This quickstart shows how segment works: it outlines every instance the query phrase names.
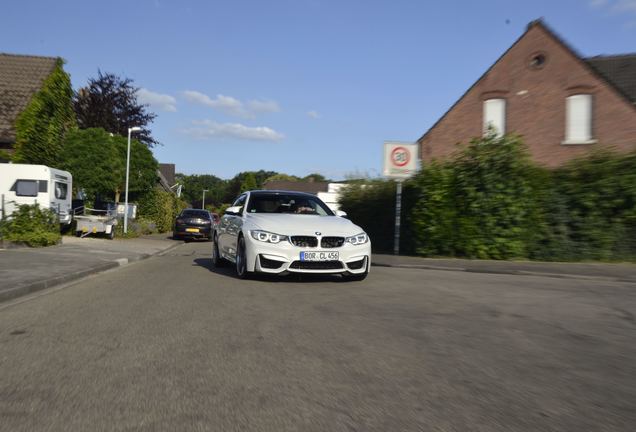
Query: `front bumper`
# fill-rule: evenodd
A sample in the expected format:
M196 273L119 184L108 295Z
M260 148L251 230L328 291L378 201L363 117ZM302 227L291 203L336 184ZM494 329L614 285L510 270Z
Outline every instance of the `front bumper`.
M245 236L248 271L253 271L272 274L291 273L329 274L336 273L360 274L370 270L371 260L371 242L361 245L352 245L348 243L336 248L302 247L295 246L286 241L274 244L254 240L251 236ZM339 256L337 261L300 261L300 252L317 252L338 252Z

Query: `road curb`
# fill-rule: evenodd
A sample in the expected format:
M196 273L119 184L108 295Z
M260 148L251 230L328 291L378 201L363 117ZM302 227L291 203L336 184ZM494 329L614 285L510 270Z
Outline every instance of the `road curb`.
M636 283L636 279L632 279L619 277L582 275L563 273L555 273L512 269L508 270L504 269L494 269L482 268L484 269L457 267L440 266L421 264L392 264L380 262L372 262L372 266L380 267L401 268L415 269L434 270L462 272L490 274L497 274L521 276L536 276L567 279L579 279L595 281L606 281L628 283Z
M167 248L150 254L144 254L131 258L120 258L90 267L90 268L45 280L35 282L5 290L0 292L0 303L43 290L71 282L74 282L95 274L116 268L125 266L169 251L182 244L178 243L171 245Z

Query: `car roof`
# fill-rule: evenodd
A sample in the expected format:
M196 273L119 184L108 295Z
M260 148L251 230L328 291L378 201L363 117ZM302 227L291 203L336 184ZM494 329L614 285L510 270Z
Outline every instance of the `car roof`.
M254 191L249 191L250 194L258 195L273 194L277 195L280 194L288 194L304 196L316 198L318 197L314 194L303 192L296 191L280 190L252 190Z

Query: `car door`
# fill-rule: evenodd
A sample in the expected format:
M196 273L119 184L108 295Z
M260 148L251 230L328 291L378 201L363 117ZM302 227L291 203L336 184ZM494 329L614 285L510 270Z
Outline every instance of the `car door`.
M240 207L240 212L237 214L226 214L222 217L219 226L218 233L219 246L221 254L228 257L234 258L236 253L236 246L239 232L241 231L243 220L243 212L247 198L247 194L241 194L235 201L232 206L235 207Z

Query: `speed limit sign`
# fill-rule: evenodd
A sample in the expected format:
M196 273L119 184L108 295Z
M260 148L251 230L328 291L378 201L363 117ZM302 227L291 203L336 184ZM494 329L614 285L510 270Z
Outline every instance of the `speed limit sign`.
M384 160L383 173L385 177L400 179L407 178L415 174L417 167L417 144L396 142L384 142Z

